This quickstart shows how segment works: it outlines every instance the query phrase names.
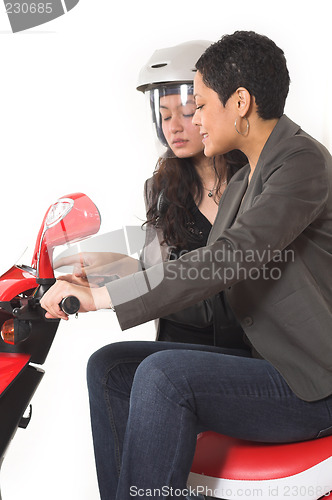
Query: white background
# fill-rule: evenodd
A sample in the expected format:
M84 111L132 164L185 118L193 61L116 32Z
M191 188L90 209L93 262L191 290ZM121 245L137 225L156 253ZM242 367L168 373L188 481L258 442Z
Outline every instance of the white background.
M3 6L0 12L1 94L0 101L1 228L0 267L12 264L27 242L33 241L46 208L59 196L78 191L87 193L98 205L103 218L103 233L127 224L139 224L144 217L142 190L144 181L153 171L156 158L142 94L135 90L138 72L155 49L194 39L217 40L222 34L241 29L251 29L269 36L285 50L292 81L286 113L307 131L331 149L332 144L331 67L331 46L330 39L331 3L324 0L308 1L228 1L219 0L160 2L154 0L138 1L83 0L68 14L41 27L12 35ZM61 325L45 366L46 374L33 400L33 418L27 430L19 429L7 453L1 472L2 500L99 500L94 466L85 375L85 368L89 355L102 345L119 340L153 339L153 324L141 326L128 332L121 332L114 314L98 311Z

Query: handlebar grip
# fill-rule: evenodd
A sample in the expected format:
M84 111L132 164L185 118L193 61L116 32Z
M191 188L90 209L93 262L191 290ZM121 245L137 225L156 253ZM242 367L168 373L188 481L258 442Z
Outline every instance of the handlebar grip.
M70 315L74 314L78 312L80 308L80 302L78 298L70 295L71 296L64 297L60 303L59 305L62 311L69 315Z

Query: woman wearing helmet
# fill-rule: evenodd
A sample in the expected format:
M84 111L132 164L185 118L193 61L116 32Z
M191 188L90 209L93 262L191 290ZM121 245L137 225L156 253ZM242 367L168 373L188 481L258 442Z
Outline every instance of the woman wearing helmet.
M193 92L193 80L196 70L194 64L211 43L207 41L190 41L176 46L155 51L149 61L141 70L137 89L145 93L148 99L152 114L152 119L159 144L163 146L155 173L145 184L145 197L147 212L147 243L151 242L157 230L163 260L177 258L184 253L205 245L217 212L220 199L230 177L248 161L240 151L233 151L225 155L209 158L204 155L204 148L198 128L191 122L196 108ZM226 347L242 347L242 331L224 300L222 295L207 301L202 301L189 308L159 320L158 340L222 345ZM148 267L157 261L151 244L146 244L147 251L144 255L144 266ZM213 325L212 316L216 301L222 302L222 318ZM227 332L232 326L232 335L222 336L223 325L227 325ZM157 248L156 255L161 251Z
M139 74L137 90L142 91L147 98L155 133L159 158L154 175L145 182L144 195L147 215L146 226L146 241L141 257L141 267L147 268L163 260L175 259L187 252L205 245L218 210L219 202L227 183L234 173L247 162L247 158L239 151L233 151L224 155L208 158L203 153L204 146L197 126L191 122L196 108L193 92L193 80L196 71L195 63L212 42L205 41L190 41L172 47L156 50ZM159 319L157 329L157 340L222 346L232 348L243 347L243 331L236 321L222 294L208 300L202 301L182 311ZM96 267L99 274L116 274L122 277L137 271L137 260L122 254L108 253L84 253L80 255L79 269L75 276L83 276L96 273ZM72 264L74 257L59 262L58 266ZM81 261L85 263L82 271ZM213 321L213 315L217 321Z
M163 260L175 259L187 252L205 245L218 210L219 202L229 180L236 171L247 163L247 158L239 151L235 151L208 159L203 152L204 147L198 128L191 122L196 109L193 93L193 80L196 70L194 64L211 43L207 41L190 41L175 46L155 51L140 73L137 89L147 96L159 148L160 155L153 177L146 181L144 192L147 214L147 233L145 249L142 254L142 260L145 268L157 263L161 256ZM243 347L242 335L243 331L236 321L222 294L207 301L202 301L182 311L159 319L157 340L212 345L216 344L226 347ZM211 320L217 309L218 321ZM154 246L156 231L159 244Z

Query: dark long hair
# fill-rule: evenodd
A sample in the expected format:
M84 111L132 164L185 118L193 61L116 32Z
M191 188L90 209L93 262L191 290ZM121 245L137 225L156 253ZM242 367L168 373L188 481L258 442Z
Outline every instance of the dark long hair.
M153 177L152 194L145 224L150 224L161 229L164 238L163 243L178 249L185 248L188 241L196 237L190 229L193 221L192 210L193 198L199 206L203 193L203 185L194 165L190 158L165 157L159 159ZM224 155L218 156L213 159L213 166L217 175L216 198L219 195L223 179L227 179L227 183L234 173L248 162L246 156L237 149Z

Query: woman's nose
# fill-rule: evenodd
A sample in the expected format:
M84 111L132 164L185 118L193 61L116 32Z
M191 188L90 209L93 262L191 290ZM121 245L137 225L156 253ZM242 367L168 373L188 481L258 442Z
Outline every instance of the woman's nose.
M181 119L177 117L173 117L171 120L170 129L172 133L177 133L175 132L183 131L183 125Z
M198 110L195 110L192 120L192 123L197 126L201 126L201 122L200 122Z

